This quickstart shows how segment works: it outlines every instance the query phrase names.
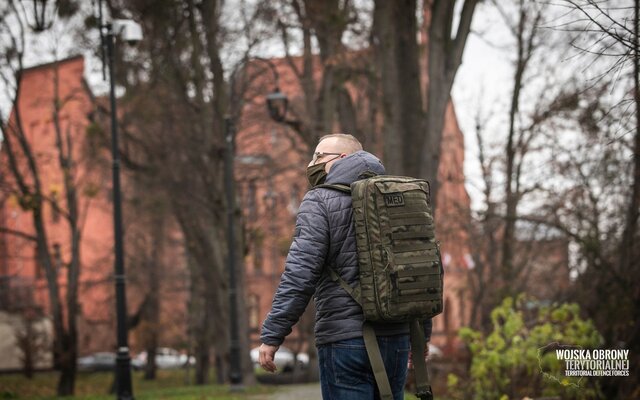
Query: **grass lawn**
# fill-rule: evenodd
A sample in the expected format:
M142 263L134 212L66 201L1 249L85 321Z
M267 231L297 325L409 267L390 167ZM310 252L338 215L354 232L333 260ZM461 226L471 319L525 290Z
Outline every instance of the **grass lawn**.
M133 372L133 383L135 398L139 400L165 399L186 400L240 400L250 398L254 395L272 393L276 387L257 386L247 388L241 393L230 393L228 386L214 385L199 386L185 385L185 372L181 370L159 370L156 381L144 381L142 372ZM27 379L22 375L16 374L0 375L0 399L21 399L30 400L61 399L55 395L58 374L54 372L36 373L32 380ZM76 396L72 399L85 400L113 400L114 396L108 394L114 375L109 372L98 372L96 373L79 373L76 382Z

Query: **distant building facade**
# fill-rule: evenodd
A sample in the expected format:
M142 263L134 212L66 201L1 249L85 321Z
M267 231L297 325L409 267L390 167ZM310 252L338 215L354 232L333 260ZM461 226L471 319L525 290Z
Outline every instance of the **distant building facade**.
M71 147L76 174L74 181L78 188L81 234L81 269L79 295L80 316L78 320L80 348L87 351L114 347L114 339L110 329L95 329L96 326L112 326L111 296L112 240L109 173L87 159L87 146L91 145L87 137L87 127L95 110L93 98L84 80L84 59L79 56L52 63L25 69L21 77L18 107L25 136L30 146L39 175L42 194L46 199L43 211L45 227L56 265L58 280L61 289L60 298L63 302L66 295L66 261L70 253L70 231L62 213L66 208L63 174L59 164L54 122L54 102L60 105L59 117L61 130L71 138L64 148ZM49 299L44 269L37 259L35 242L25 237L4 232L0 237L0 278L5 286L1 307L9 312L20 308L14 295L20 293L18 303L26 301L36 304L46 316L49 312ZM4 228L29 235L34 235L34 223L31 211L23 207L18 194L10 190L15 180L7 164L6 146L3 142L2 162L3 190L3 205L0 211L0 223ZM23 153L17 152L17 162L23 169L27 162ZM15 109L10 117L15 119Z
M110 155L96 135L108 135L99 121L97 105L103 99L95 99L84 79L84 59L80 55L55 62L25 69L22 75L18 105L26 137L31 146L40 176L42 192L47 198L43 209L45 226L56 265L63 306L66 293L66 262L70 253L69 228L61 212L53 206L58 203L61 211L66 209L62 172L59 164L53 120L53 105L56 98L61 102L60 124L73 149L74 175L79 205L81 234L79 290L78 341L80 355L101 351L113 351L116 345L113 240L112 178ZM32 213L21 206L19 196L9 190L15 181L7 163L6 147L2 147L0 169L3 184L0 199L0 282L0 332L21 331L20 316L25 313L25 304L36 311L46 320L50 314L48 290L44 270L37 260L35 242L25 237L34 233ZM166 242L172 249L162 253L166 263L172 266L171 277L161 287L168 295L161 298L160 345L168 345L167 341L185 343L187 314L188 282L185 277L187 268L185 257L178 249L182 247L179 233L171 232ZM137 276L132 265L127 265L129 316L134 315L145 299L144 280ZM124 205L125 246L129 247L127 262L132 260L132 242L127 242L139 229L135 225L137 218L130 218ZM130 346L134 352L141 351L148 326L143 324L130 333ZM17 348L16 334L7 336L0 342L0 348ZM14 358L0 365L0 369L15 369L19 361ZM123 186L126 201L128 184L127 173L123 171ZM38 323L48 329L52 336L50 325L46 322ZM54 90L55 78L58 83L57 96ZM24 236L12 234L7 231L21 232ZM27 163L23 156L17 163ZM50 356L48 362L38 367L50 366Z

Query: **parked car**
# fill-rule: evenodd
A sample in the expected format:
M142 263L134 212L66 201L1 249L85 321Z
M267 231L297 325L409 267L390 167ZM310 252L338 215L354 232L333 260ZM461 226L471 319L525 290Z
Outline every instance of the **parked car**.
M111 352L98 352L77 359L77 366L79 371L112 371L115 369L116 361L116 354Z
M193 356L189 357L185 354L181 354L179 351L169 348L163 347L157 349L155 359L157 367L161 369L172 369L185 367L187 364L191 365L195 365L195 359ZM142 351L137 356L132 359L132 365L134 369L144 369L147 362L147 351Z
M306 368L309 363L309 357L307 353L298 353L296 358L293 352L286 347L281 346L276 353L274 361L279 372L289 372L293 371L296 360L299 367ZM250 351L250 356L255 367L259 367L259 346Z

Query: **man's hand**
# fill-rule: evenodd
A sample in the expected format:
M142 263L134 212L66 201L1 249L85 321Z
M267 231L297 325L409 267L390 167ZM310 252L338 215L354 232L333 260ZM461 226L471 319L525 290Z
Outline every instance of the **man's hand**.
M275 354L279 348L279 346L273 346L265 344L261 344L259 351L259 361L260 365L265 371L273 373L277 370L276 365L274 361Z

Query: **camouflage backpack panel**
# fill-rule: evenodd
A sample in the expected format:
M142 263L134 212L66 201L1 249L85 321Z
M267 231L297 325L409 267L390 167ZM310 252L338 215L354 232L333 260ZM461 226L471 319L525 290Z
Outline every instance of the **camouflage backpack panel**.
M366 319L372 321L405 321L430 318L442 312L443 272L439 249L434 232L434 223L430 206L428 182L419 179L393 176L379 176L355 182L351 185L360 273L361 302Z

